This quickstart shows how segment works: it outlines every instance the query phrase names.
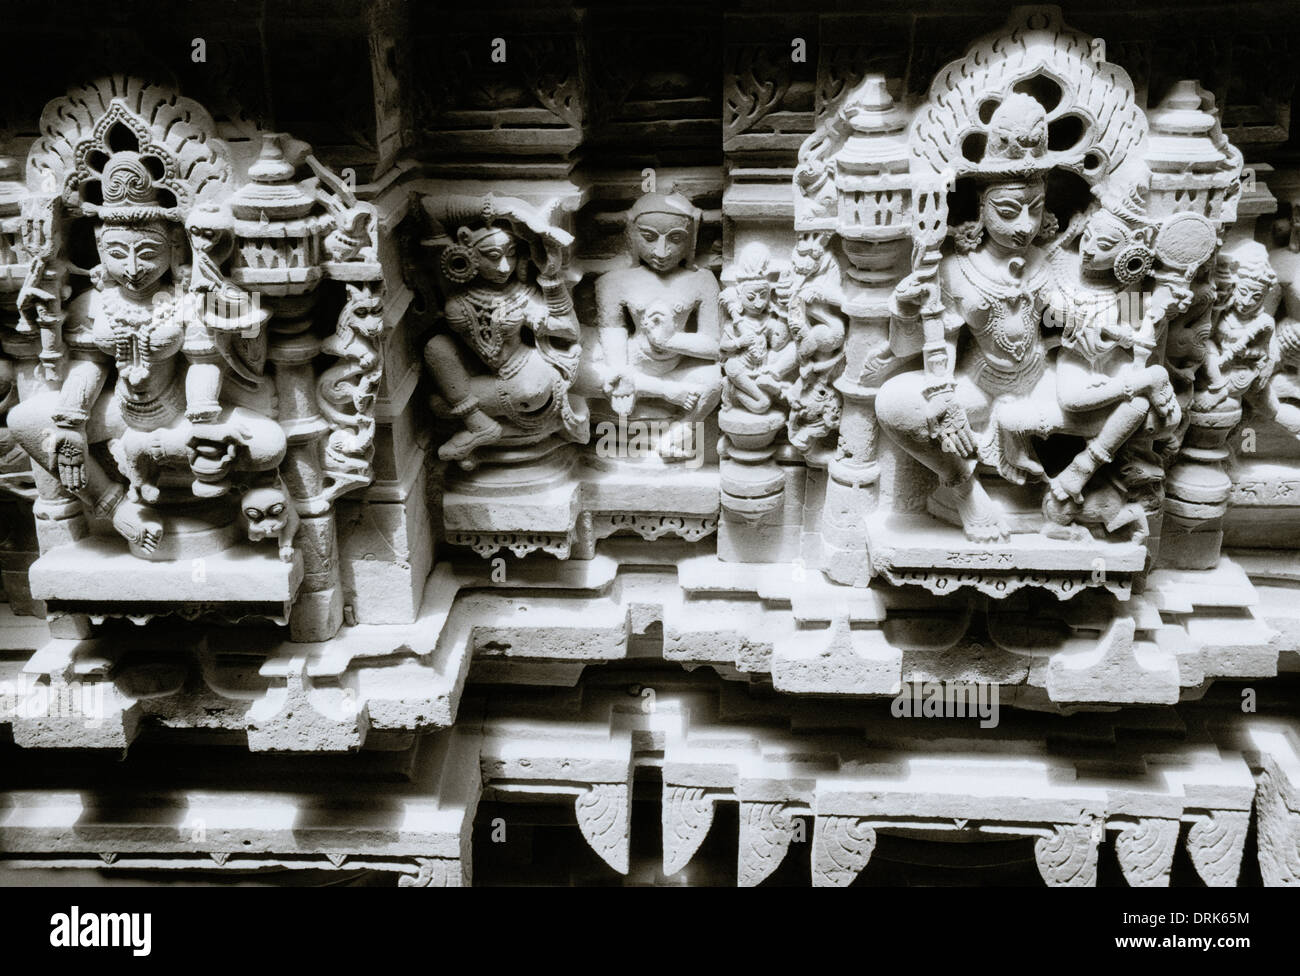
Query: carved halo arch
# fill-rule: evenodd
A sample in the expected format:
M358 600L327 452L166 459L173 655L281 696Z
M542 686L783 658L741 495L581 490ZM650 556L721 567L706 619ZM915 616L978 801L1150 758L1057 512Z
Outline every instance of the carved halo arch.
M27 155L27 184L31 192L46 196L57 194L73 216L93 215L97 208L98 186L110 155L127 148L138 152L153 177L154 186L170 195L175 202L167 218L183 221L195 206L217 199L231 188L233 176L230 149L216 134L216 124L204 107L168 88L136 78L115 74L84 85L48 103L42 112L39 136Z
M909 134L913 176L925 179L946 173L957 179L981 172L992 116L999 104L1016 92L1038 100L1047 114L1048 138L1047 166L1074 171L1091 186L1106 179L1127 160L1142 157L1148 133L1147 117L1137 104L1131 79L1121 67L1104 61L1104 44L1064 25L1059 7L1022 7L1009 33L1004 28L977 41L964 57L949 64L934 79L926 101L915 114Z

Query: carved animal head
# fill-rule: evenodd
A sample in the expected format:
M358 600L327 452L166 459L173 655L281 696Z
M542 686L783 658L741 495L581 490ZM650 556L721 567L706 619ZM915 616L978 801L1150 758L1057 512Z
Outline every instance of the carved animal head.
M1046 113L1041 104L1031 96L1021 93L1012 93L993 113L989 123L987 155L995 160L1018 160L1027 157L1043 157L1047 151L1047 122Z
M383 329L383 300L381 295L364 286L360 287L347 284L348 298L342 313L350 326L365 335L372 337L378 335Z
M287 525L290 517L292 503L282 482L278 480L274 485L249 488L240 499L240 520L250 541L257 542L267 538L276 537Z

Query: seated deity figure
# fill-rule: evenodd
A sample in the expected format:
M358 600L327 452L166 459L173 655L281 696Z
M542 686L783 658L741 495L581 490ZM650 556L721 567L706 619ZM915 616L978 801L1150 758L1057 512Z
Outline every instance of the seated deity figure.
M1213 316L1214 324L1208 342L1196 399L1197 407L1202 410L1230 400L1260 403L1263 414L1278 413L1271 403L1269 381L1274 369L1273 354L1275 322L1269 306L1277 299L1278 280L1264 245L1254 241L1245 241L1223 248L1214 269L1218 296Z
M589 358L587 389L607 397L613 412L623 417L667 424L657 443L657 455L668 462L693 458L700 448L691 426L719 408L724 378L718 364L720 356L719 287L711 271L693 265L700 213L682 194L654 192L641 196L627 214L627 237L637 265L603 274L595 284L598 340Z
M1147 362L1158 343L1157 333L1172 309L1186 308L1192 293L1175 283L1160 283L1148 295L1138 290L1151 269L1156 226L1146 220L1141 190L1134 184L1127 193L1112 193L1085 217L1077 251L1054 248L1051 265L1055 280L1049 299L1049 322L1061 329L1061 345L1055 364L1057 391L1055 402L1041 402L1019 427L1023 433L1069 432L1088 438L1086 446L1049 484L1044 510L1049 519L1062 524L1084 500L1085 489L1093 475L1127 449L1130 455L1138 449L1133 437L1148 423L1153 434L1162 434L1178 425L1182 413L1166 368ZM1134 457L1125 457L1124 469L1131 474L1148 467L1156 478L1161 473L1155 457ZM1008 416L1006 426L1017 426L1017 420ZM1147 306L1139 313L1140 300Z
M225 496L241 474L277 469L286 451L286 437L275 419L272 389L261 371L266 339L260 328L266 317L247 301L228 302L237 289L227 281L212 282L213 269L203 271L204 286L221 285L223 302L204 302L190 265L182 214L161 195L149 166L137 151L119 150L102 165L102 203L84 203L83 210L95 218L94 237L100 263L90 274L95 287L71 301L63 331L67 362L60 387L22 401L9 412L9 428L30 457L94 516L107 519L138 555L148 558L158 547L164 532L166 506ZM210 238L219 232L210 215L192 215L191 238ZM30 283L18 299L27 308L53 302L53 296ZM105 444L119 471L106 470L93 447Z
M914 458L938 476L940 482L930 501L955 512L968 539L986 542L1009 538L1005 513L980 484L975 470L982 461L1017 481L1040 476L1041 467L1004 451L1003 436L995 417L1014 415L1018 406L1056 397L1041 329L1045 303L1041 293L1050 281L1046 255L1035 243L1044 230L1047 129L1042 105L1027 95L1013 94L998 106L991 117L989 146L975 177L980 183L978 224L957 235L957 250L942 259L933 280L917 271L902 280L894 291L895 312L906 328L921 318L925 337L921 368L895 374L880 387L876 411L883 430Z
M479 200L426 201L426 208L436 223L447 227L453 238L441 254L440 267L449 285L443 313L451 334L439 333L428 341L423 355L439 389L433 399L434 411L457 419L465 426L438 448L439 457L472 471L478 464L478 451L491 445L520 446L540 443L555 435L575 444L589 440L589 425L585 401L571 392L580 354L579 326L567 286L562 279L562 249L568 235L547 225L525 201L488 196Z
M756 241L746 247L738 257L735 283L722 291L721 300L727 315L724 321L720 349L724 359L723 372L726 379L722 399L724 408L737 408L758 416L779 408L795 369L797 351L788 326L776 305L768 249Z

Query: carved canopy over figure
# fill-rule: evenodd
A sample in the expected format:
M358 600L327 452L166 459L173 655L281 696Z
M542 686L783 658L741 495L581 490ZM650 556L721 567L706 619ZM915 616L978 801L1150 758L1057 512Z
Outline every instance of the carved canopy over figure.
M579 327L563 272L563 252L572 239L565 231L553 226L524 201L489 195L479 198L425 199L425 211L448 236L440 257L440 269L448 287L443 313L450 332L437 334L425 346L425 360L437 383L434 410L459 420L465 427L439 447L439 456L471 470L477 464L476 452L485 447L537 444L556 434L569 442L584 443L590 438L585 400L571 392L580 354Z
M102 93L93 87L47 108L41 127L46 134L29 155L29 184L39 193L49 187L60 196L32 232L33 239L60 240L62 217L92 219L99 264L89 272L92 286L62 308L63 296L46 289L43 260L35 260L18 303L23 317L43 332L43 362L55 388L21 402L10 413L10 429L37 465L53 477L41 493L53 500L61 490L79 498L88 514L108 519L137 555L156 558L164 533L166 507L226 497L239 476L275 469L285 454L285 435L274 418L274 396L263 371L266 311L220 274L217 260L230 251L229 214L219 207L230 181L230 164L209 117L197 105L137 82L135 91L97 106ZM104 443L115 464L107 468L95 447Z

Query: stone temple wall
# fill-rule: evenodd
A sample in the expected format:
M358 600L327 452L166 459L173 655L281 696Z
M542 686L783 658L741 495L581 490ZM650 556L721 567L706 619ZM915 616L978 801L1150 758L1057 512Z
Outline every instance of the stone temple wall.
M1300 883L1300 140L1291 120L1300 56L1300 10L1288 3L997 4L426 2L59 3L9 11L9 82L0 96L0 868L43 881L182 878L401 884L803 884L1292 885Z

